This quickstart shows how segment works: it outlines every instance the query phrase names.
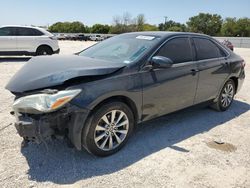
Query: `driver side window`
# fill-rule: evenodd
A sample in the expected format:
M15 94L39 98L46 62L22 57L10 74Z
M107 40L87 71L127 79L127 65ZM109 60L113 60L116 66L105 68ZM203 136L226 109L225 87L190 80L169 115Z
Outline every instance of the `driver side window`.
M15 34L15 28L5 27L4 28L0 28L0 36L14 36Z
M156 55L159 56L163 56L168 58L172 60L175 64L178 63L188 62L193 60L192 55L192 51L190 45L189 39L185 37L180 37L182 38L176 38L172 39L162 46L161 48Z

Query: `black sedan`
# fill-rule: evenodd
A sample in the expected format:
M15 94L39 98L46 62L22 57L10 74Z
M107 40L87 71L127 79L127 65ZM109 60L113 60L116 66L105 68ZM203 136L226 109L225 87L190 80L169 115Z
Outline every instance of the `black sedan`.
M18 132L25 142L33 141L40 142L52 136L63 135L79 150L84 148L94 155L103 156L111 155L123 147L132 133L137 123L142 122L188 107L205 102L218 111L226 111L232 103L234 96L240 89L245 78L244 69L245 63L243 59L209 36L191 33L165 32L139 32L119 35L92 46L76 55L68 56L55 55L55 56L34 57L11 79L6 88L16 96L13 106L13 113L17 119L15 125Z

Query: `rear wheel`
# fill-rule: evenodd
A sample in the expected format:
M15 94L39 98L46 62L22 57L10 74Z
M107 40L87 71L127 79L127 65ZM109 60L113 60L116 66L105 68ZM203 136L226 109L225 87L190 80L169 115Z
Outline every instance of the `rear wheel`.
M218 111L226 111L231 105L234 99L235 91L236 91L235 86L235 85L234 81L230 79L231 80L228 80L224 86L221 91L217 102L212 105L212 108L216 109Z
M91 153L98 156L105 156L112 155L123 147L127 141L133 131L134 127L134 117L132 112L130 108L125 104L121 102L110 102L105 104L93 113L87 122L83 131L82 137L83 139L83 147L87 149Z
M53 50L48 46L41 46L37 49L36 54L37 56L44 55L52 55L53 54Z

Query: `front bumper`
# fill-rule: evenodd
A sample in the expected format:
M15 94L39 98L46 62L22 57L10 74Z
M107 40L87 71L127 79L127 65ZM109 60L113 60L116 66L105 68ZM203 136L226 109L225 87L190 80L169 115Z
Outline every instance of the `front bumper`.
M53 54L59 54L60 52L60 48L59 48L53 52L55 53Z
M39 143L43 140L55 134L54 130L51 126L49 122L36 120L31 118L27 116L22 115L21 117L20 115L15 123L15 126L17 130L18 134L26 140L30 141L34 141L38 143Z
M69 104L64 108L52 113L35 115L30 114L26 114L15 112L16 119L15 126L19 135L27 141L33 141L37 143L44 141L52 136L63 135L67 136L75 147L79 150L83 149L82 148L82 130L86 120L89 112L87 109L83 109L73 105Z

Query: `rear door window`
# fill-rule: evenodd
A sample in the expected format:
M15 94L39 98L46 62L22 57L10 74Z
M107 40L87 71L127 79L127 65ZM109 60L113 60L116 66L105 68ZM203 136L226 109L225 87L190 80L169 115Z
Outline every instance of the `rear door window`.
M192 55L192 50L190 46L190 43L189 38L185 37L179 37L181 38L176 38L172 39L165 44L164 44L162 48L158 51L157 56L162 56L166 57L170 59L175 63L179 63L192 61L193 60Z
M208 39L200 38L193 38L196 47L197 55L197 60L201 60L210 59L216 58L225 57L226 55L216 44Z

